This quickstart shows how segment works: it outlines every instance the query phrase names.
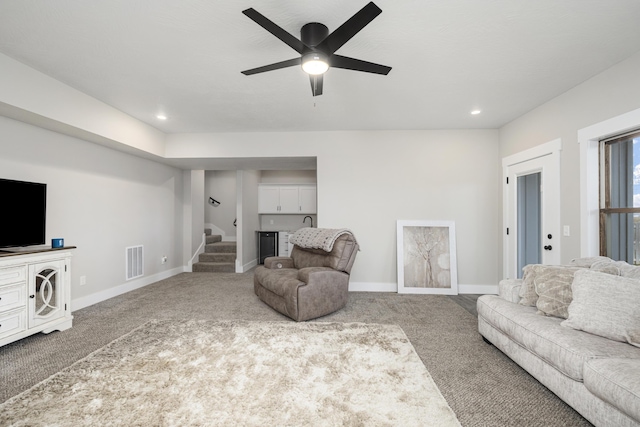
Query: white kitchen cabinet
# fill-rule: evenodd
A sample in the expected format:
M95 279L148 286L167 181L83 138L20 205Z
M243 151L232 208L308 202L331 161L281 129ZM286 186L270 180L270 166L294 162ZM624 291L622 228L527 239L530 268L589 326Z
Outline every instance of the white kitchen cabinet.
M62 249L20 254L9 253L0 255L0 346L7 344L39 332L49 333L55 330L64 330L72 327L72 319L70 303L70 266L71 254L67 248Z
M280 213L297 213L299 210L299 188L291 186L281 186L280 189Z
M266 186L260 185L258 193L258 207L259 213L280 213L280 186Z
M316 196L317 192L315 185L285 185L287 184L275 185L270 184L268 185L260 185L258 193L258 209L260 214L315 214L317 210Z
M307 214L313 214L317 213L317 190L316 186L299 186L299 203L300 213Z

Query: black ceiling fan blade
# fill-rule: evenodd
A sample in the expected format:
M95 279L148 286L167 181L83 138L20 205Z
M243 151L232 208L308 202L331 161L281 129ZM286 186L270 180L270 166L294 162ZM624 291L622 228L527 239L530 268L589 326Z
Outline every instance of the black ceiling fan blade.
M323 91L323 75L321 74L319 75L309 75L310 79L311 87L313 96L317 96L322 95Z
M332 55L329 60L330 66L334 68L339 68L352 70L371 73L386 75L393 69L390 67L370 62L339 55Z
M316 48L330 56L332 54L336 51L361 30L380 14L382 10L372 2L370 2L358 12L349 19L325 38Z
M242 71L242 74L247 75L251 75L264 72L285 68L301 64L301 57L292 59L259 67L253 69Z
M250 8L241 12L282 41L301 54L309 49L303 42L283 29L279 26L252 8Z

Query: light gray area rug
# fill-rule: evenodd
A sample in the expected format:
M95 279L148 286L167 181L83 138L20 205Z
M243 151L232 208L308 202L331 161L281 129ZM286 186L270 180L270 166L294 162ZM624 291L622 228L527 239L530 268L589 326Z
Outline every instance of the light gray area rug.
M352 323L310 323L186 320L161 320L149 322L105 346L60 372L0 405L0 425L23 426L141 425L148 426L232 426L461 426L401 328L395 325Z

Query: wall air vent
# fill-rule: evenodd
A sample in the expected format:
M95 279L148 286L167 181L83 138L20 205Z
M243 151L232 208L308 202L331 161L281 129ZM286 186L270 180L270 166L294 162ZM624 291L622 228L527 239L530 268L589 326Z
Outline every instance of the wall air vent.
M144 272L143 269L144 263L143 250L143 246L142 245L138 246L126 247L125 259L126 265L126 280L130 280L139 277L143 276Z

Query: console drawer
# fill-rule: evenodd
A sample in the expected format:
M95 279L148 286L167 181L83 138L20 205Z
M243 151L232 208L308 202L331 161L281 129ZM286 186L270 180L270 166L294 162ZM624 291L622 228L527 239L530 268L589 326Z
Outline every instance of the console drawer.
M0 339L20 332L26 330L26 309L24 308L19 309L0 314Z
M26 281L26 266L15 266L17 267L0 268L0 286L7 284L17 283Z
M0 286L0 313L21 307L24 307L26 303L26 283L18 283L20 284L15 284L3 286Z

